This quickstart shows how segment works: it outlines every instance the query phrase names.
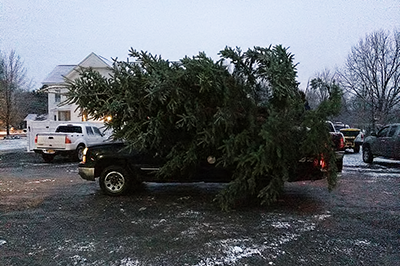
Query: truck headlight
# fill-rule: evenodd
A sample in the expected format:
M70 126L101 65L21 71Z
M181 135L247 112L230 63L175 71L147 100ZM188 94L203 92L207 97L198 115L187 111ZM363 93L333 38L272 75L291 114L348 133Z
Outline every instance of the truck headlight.
M88 149L86 146L83 151L82 163L86 163L86 158L88 157L86 157Z

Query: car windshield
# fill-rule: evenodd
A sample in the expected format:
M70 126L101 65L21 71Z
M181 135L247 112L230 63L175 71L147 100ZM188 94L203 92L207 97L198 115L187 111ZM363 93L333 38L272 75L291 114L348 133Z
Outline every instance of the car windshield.
M340 129L348 128L344 125L334 125L335 129L338 131L342 130Z

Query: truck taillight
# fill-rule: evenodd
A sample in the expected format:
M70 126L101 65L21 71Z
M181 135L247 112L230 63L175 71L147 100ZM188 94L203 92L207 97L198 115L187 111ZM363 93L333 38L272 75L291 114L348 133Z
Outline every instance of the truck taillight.
M320 162L321 169L324 169L324 171L327 167L327 165L324 159L322 158L321 157L319 164Z
M345 148L345 142L344 137L343 135L340 139L339 148L340 150Z
M323 157L322 155L320 159L315 158L313 163L314 167L320 167L321 170L326 170L327 166L327 165Z
M72 143L70 139L70 137L69 139L67 135L65 138L65 144L71 144Z
M37 144L38 140L38 136L36 134L35 136L35 144Z

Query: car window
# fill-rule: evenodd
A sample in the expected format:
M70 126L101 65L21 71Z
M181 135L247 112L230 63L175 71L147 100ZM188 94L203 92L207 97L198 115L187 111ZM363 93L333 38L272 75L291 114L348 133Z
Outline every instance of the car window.
M97 127L94 127L92 128L95 134L101 136L102 136L101 132L100 131Z
M327 121L326 125L329 132L335 132L336 131L335 128L332 123L328 122Z
M395 125L393 126L392 126L389 132L388 137L393 137L397 130L397 127L399 126Z
M389 126L383 128L378 132L377 137L386 137L389 130Z
M91 127L87 126L86 129L88 135L94 135L93 131Z
M79 126L73 126L67 125L69 126L59 126L56 130L56 132L67 133L82 133L82 128Z

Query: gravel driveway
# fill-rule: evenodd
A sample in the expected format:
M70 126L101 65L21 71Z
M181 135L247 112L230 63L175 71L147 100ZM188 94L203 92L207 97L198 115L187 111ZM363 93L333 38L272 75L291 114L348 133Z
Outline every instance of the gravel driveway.
M114 198L102 195L97 182L83 181L77 174L76 164L60 158L51 164L43 163L40 157L22 150L0 152L0 265L197 265L386 265L400 265L400 163L383 161L370 166L361 162L359 154L346 154L344 170L337 188L331 194L327 189L326 181L291 183L286 185L284 194L274 206L238 209L231 212L221 212L212 200L224 184L146 184L143 190L123 197Z

